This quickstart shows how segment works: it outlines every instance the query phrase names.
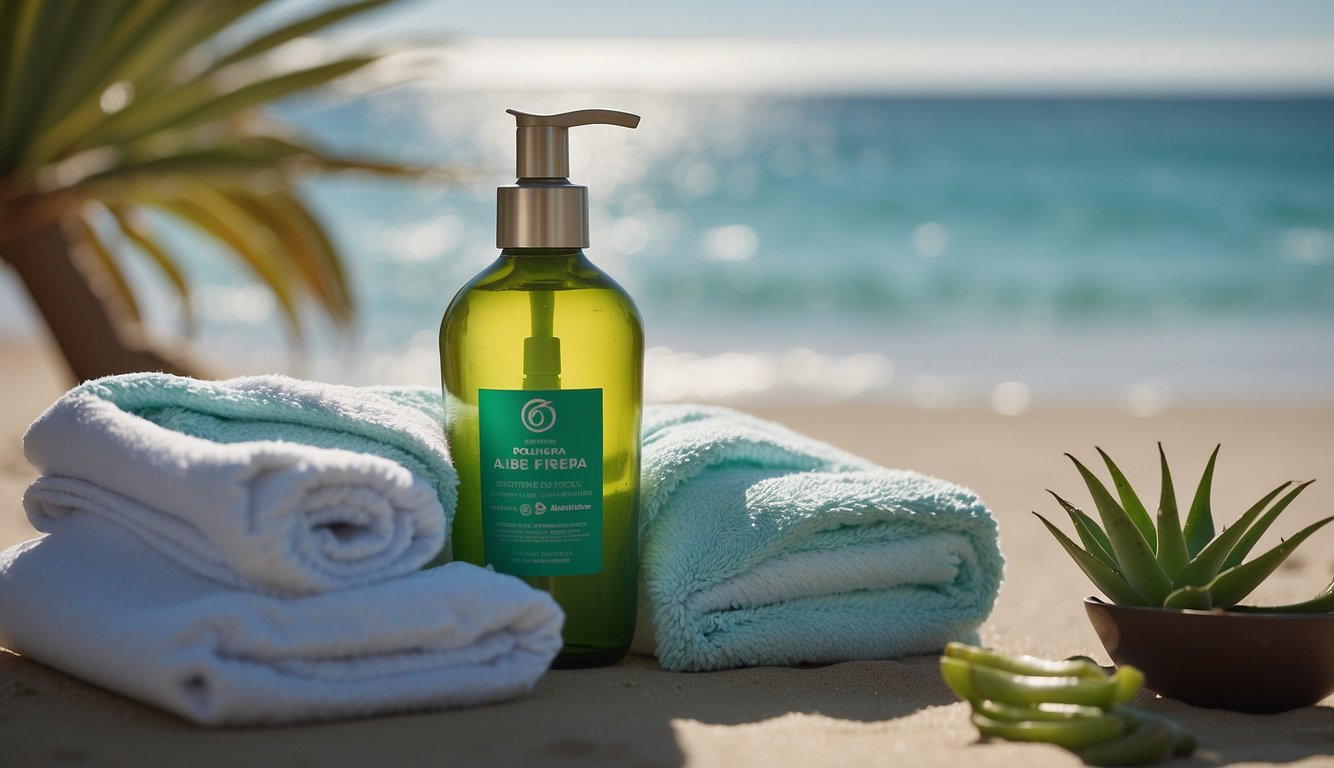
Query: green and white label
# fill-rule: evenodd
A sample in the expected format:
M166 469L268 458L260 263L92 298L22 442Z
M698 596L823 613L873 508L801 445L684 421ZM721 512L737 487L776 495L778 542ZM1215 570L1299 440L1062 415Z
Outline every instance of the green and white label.
M486 562L500 572L523 576L554 576L596 574L602 571L602 389L552 390L479 390L479 394L479 412L483 531Z

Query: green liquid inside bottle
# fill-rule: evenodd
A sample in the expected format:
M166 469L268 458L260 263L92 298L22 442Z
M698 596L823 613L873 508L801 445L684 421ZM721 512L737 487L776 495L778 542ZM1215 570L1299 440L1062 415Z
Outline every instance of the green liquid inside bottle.
M446 312L440 331L441 362L447 409L447 431L461 486L452 534L453 558L521 576L530 585L550 592L565 611L564 645L556 666L592 666L617 662L627 652L634 632L637 599L640 418L642 403L643 329L637 310L625 291L590 262L579 248L506 248L498 259L459 292Z

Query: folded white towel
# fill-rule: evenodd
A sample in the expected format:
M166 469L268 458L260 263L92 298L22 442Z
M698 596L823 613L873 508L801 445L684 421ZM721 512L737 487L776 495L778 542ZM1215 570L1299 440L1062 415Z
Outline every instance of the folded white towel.
M404 443L419 426L421 454L439 453L439 463L452 474L442 437L426 443L440 429L427 415L362 390L267 377L212 383L152 375L157 377L120 377L87 384L61 398L31 426L24 439L25 454L43 477L27 493L24 506L35 528L50 532L55 520L76 512L91 513L133 531L162 554L203 575L228 584L280 594L306 594L368 583L416 571L438 553L444 544L448 518L433 484L390 458L320 445L310 423L321 419L335 436L339 418L369 424L377 409L403 424ZM192 406L214 407L242 402L250 410L216 417L191 410ZM164 404L164 394L174 394L179 402ZM266 424L276 413L287 421ZM453 507L451 477L447 489Z
M355 716L428 707L470 705L507 698L532 688L559 649L562 614L552 598L514 578L459 563L343 591L300 597L282 597L226 588L152 552L135 534L96 515L70 515L53 521L53 533L0 553L0 644L24 655L205 724L254 724Z

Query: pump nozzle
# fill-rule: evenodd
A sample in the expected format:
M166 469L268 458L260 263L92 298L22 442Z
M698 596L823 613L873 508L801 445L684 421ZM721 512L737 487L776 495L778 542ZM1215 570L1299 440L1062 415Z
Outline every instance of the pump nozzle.
M639 124L639 116L624 112L604 109L581 110L551 115L539 115L508 109L516 119L517 160L516 165L517 185L498 188L497 246L501 248L581 248L589 246L587 188L569 183L568 129L582 125L603 124L634 128Z
M550 115L539 115L508 109L508 113L516 116L517 136L517 178L522 179L560 179L569 177L568 150L568 128L594 124L614 125L634 129L639 123L639 116L615 110L599 109L580 110Z

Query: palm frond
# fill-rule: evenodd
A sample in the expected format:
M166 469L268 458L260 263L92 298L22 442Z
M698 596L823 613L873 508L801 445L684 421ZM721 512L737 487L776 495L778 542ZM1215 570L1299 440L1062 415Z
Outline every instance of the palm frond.
M0 0L0 247L13 238L64 219L72 221L114 285L114 295L137 315L138 303L116 260L120 251L101 238L118 232L127 252L141 255L158 270L181 300L187 333L193 331L194 317L189 285L173 251L148 225L144 212L158 211L218 242L271 292L295 342L303 339L302 307L314 306L344 332L353 326L357 307L341 254L328 232L296 192L296 179L311 173L356 172L444 178L448 174L386 161L325 151L296 135L288 135L253 117L265 104L321 86L377 61L379 54L352 55L319 62L308 61L279 68L278 47L387 4L391 0L354 0L314 11L241 37L228 28L267 0Z
M157 200L153 205L206 233L237 255L256 277L272 292L285 319L290 337L298 344L305 338L289 272L283 268L280 258L275 253L276 239L270 231L219 191L205 184L191 184L185 195Z
M88 78L89 63L99 49L98 41L116 17L122 15L129 0L102 0L94 3L80 4L76 23L71 25L69 33L63 37L46 84L40 105L34 117L34 131L40 133L56 115L60 115L72 100L77 85Z
M204 73L209 74L237 62L253 58L290 41L321 30L338 22L385 5L391 0L363 0L328 9L310 16L304 17L254 39L217 58Z
M22 49L21 58L12 72L7 73L7 93L2 132L0 132L0 169L7 169L26 143L45 92L44 86L59 55L75 17L76 0L47 0L38 3L31 33L16 40L16 48Z
M112 253L112 249L103 242L95 227L81 216L77 216L73 221L83 242L99 267L107 276L110 287L129 315L135 322L142 322L142 317L138 303L128 281Z
M184 54L260 4L263 0L230 0L226 2L174 2L164 5L143 29L131 34L123 52L108 68L91 81L91 89L81 89L82 99L78 107L54 123L24 156L25 164L36 164L48 162L78 150L99 145L92 137L104 131L107 123L128 112L133 113L159 102L159 92L169 81L169 77L180 65L180 59ZM135 95L127 106L109 115L103 107L100 98L106 87L118 82L128 83Z
M214 78L196 80L179 89L162 95L138 108L128 108L111 116L76 142L71 149L78 150L106 144L125 144L163 130L183 131L233 116L243 111L322 85L376 61L377 56L358 56L264 78L229 91Z
M181 303L182 313L186 336L193 336L196 328L196 319L189 285L182 270L158 242L138 212L130 207L117 205L108 209L126 239L137 247L163 275L174 289Z
M341 273L329 269L329 261L324 254L317 252L320 244L308 236L299 223L293 219L282 203L274 199L281 193L263 194L232 189L224 193L236 206L270 231L282 246L281 252L299 275L300 283L309 290L340 327L350 327L353 314L348 289Z

